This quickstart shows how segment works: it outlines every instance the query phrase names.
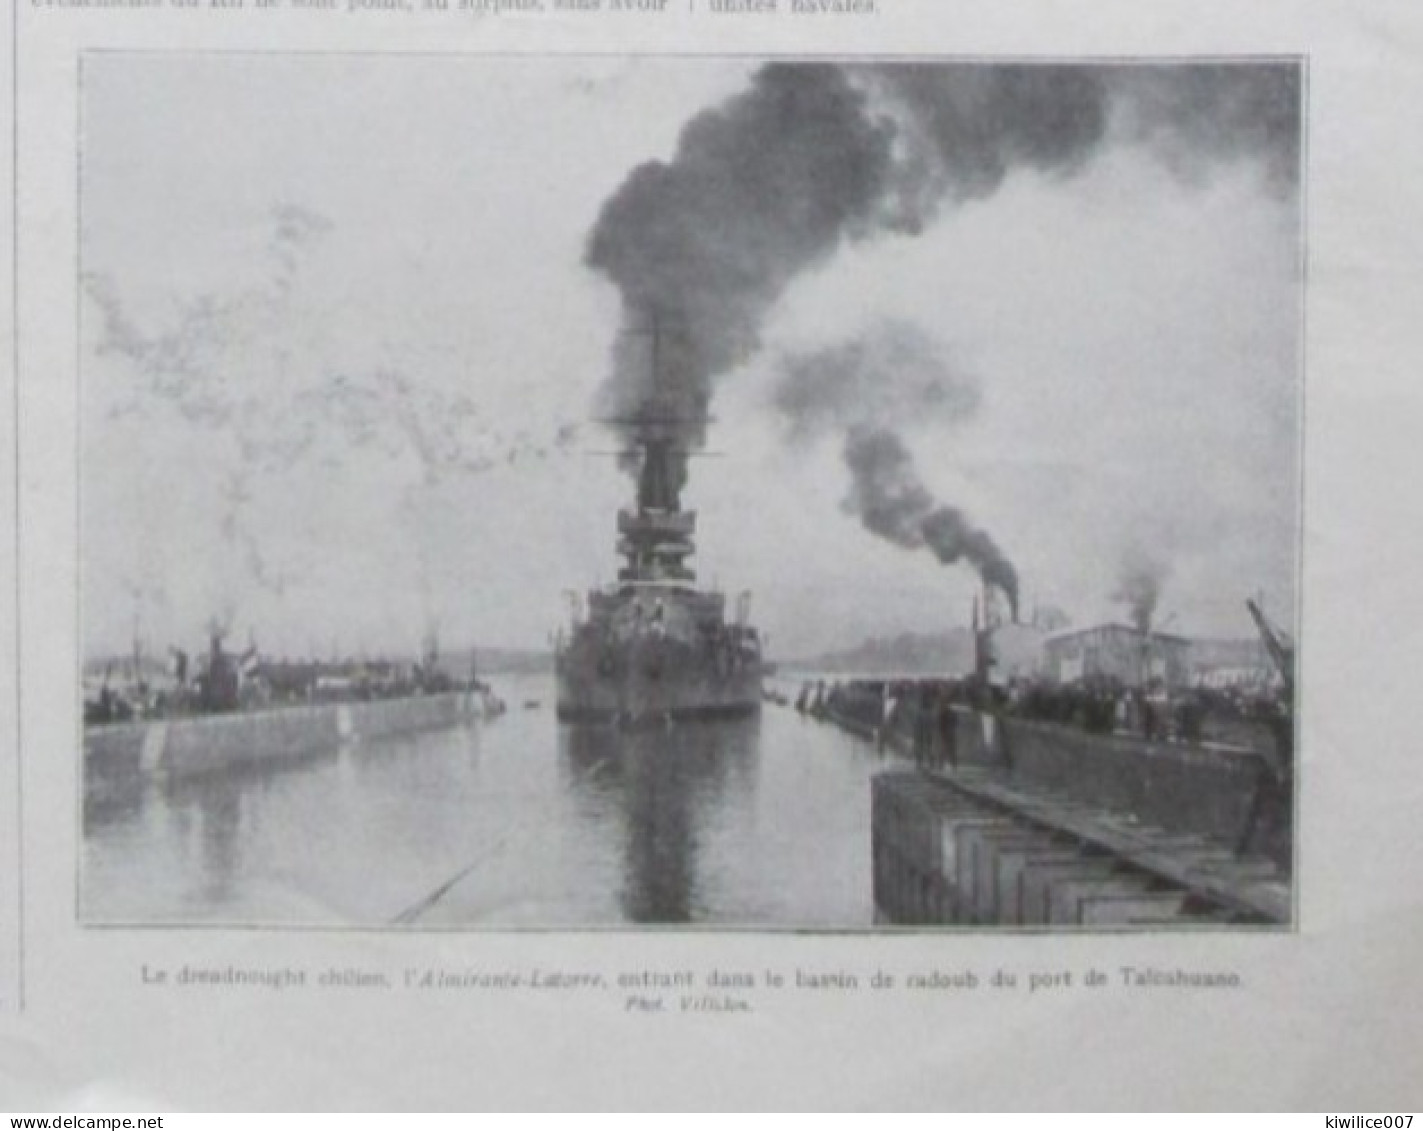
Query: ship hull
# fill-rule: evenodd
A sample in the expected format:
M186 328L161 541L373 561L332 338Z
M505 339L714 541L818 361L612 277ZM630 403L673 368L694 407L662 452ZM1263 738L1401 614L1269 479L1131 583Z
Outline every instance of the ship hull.
M741 716L758 712L761 704L761 672L759 659L739 659L713 655L675 640L654 638L607 650L578 641L558 657L556 714L563 721L614 721L634 723L675 718Z
M608 723L621 722L631 724L654 723L672 719L698 719L743 718L760 712L760 698L751 701L734 699L721 703L709 703L702 701L682 704L650 701L629 709L594 700L560 700L557 709L557 717L561 722L578 723Z

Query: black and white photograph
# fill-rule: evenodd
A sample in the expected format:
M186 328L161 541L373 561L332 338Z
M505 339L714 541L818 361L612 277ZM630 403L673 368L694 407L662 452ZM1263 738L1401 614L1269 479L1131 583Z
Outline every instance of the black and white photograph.
M101 51L84 55L79 77L77 403L79 593L77 914L81 925L450 930L672 929L892 932L1292 931L1303 877L1295 872L1303 490L1306 69L1300 57L894 58Z

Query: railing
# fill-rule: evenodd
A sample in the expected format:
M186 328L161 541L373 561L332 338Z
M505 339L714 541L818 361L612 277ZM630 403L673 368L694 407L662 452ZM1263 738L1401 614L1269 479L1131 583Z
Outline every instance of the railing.
M646 537L651 536L662 537L689 538L695 529L695 511L643 512L634 512L623 510L618 513L618 533Z

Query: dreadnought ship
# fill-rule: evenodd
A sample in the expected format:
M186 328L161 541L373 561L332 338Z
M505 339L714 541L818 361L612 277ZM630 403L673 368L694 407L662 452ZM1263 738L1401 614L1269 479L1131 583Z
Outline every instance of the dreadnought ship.
M749 593L738 598L734 619L728 622L725 594L697 588L687 560L694 552L695 512L680 509L678 483L687 453L679 447L677 425L641 421L628 456L639 461L636 509L618 512L618 553L625 561L615 584L588 592L586 606L575 600L572 627L560 636L556 657L558 718L565 720L640 722L684 717L746 714L759 710L763 661L761 636L749 622Z

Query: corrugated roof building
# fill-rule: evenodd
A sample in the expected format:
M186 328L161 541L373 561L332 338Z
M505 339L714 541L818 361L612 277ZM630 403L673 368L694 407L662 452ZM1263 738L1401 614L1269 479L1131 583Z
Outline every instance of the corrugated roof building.
M1168 688L1183 687L1189 683L1190 641L1185 638L1157 632L1144 632L1128 625L1109 623L1054 635L1044 645L1048 678L1059 683L1071 683L1093 678L1110 678L1130 687L1142 687L1154 681L1162 681Z

